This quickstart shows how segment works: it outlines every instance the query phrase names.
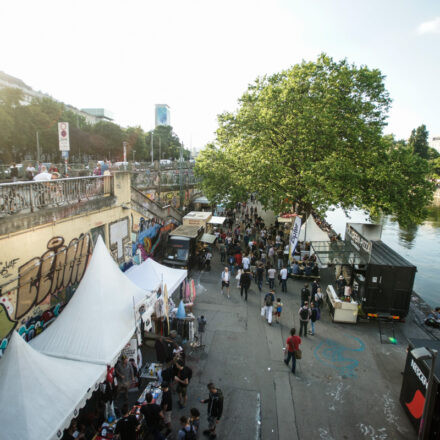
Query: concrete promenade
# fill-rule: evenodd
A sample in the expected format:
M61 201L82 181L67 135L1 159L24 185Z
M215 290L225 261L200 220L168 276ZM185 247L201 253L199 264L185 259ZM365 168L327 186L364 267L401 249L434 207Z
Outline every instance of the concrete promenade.
M193 377L188 392L189 397L186 409L173 411L175 422L193 406L199 407L202 415L201 430L206 429L206 406L198 402L207 396L206 384L212 381L223 391L225 398L224 415L218 427L218 438L225 439L337 440L366 439L375 440L416 439L416 435L398 400L400 391L408 337L427 337L418 327L410 323L396 325L397 345L381 344L377 322L363 322L356 325L332 323L326 306L316 326L316 334L302 339L303 358L297 366L297 375L293 375L283 362L283 346L292 326L299 327L298 319L299 299L302 282L288 280L288 294L282 294L277 282L275 290L285 304L280 324L268 325L260 315L263 294L269 289L266 283L261 295L253 282L247 303L242 300L234 278L231 284L231 299L220 293L220 276L223 266L215 250L211 272L194 272L198 294L194 311L196 316L204 315L208 322L204 340L206 347L205 353L189 354L188 363L193 369Z

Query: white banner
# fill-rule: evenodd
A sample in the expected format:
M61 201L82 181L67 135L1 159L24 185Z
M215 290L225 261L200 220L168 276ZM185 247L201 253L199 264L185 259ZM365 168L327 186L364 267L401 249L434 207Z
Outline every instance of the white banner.
M70 149L69 128L69 123L67 122L60 122L58 123L59 145L59 150L62 151L69 151Z
M289 241L290 248L289 251L289 259L290 261L294 258L295 251L299 237L301 228L301 217L297 216L293 225L291 231Z

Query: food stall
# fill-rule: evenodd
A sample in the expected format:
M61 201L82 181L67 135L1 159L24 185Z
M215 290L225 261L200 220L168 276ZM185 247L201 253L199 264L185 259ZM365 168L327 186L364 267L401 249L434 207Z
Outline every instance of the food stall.
M183 217L182 224L186 226L200 226L204 228L206 230L207 223L211 220L212 216L212 212L198 211L192 211Z
M358 303L352 299L348 301L342 300L338 297L332 285L328 285L326 291L327 296L326 297L329 308L332 318L332 322L352 323L356 323L358 314Z

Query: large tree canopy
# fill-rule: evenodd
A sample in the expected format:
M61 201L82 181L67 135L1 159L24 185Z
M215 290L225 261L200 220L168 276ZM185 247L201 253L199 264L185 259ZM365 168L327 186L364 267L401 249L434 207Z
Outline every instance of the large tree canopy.
M314 62L303 62L279 73L257 79L240 98L237 112L220 114L215 148L219 151L214 154L212 145L200 153L196 165L196 171L203 180L202 185L206 193L219 199L224 198L232 199L244 189L248 192L256 191L263 206L279 211L289 209L296 205L300 211L318 210L323 213L330 205L338 205L346 209L358 207L369 211L395 215L402 222L420 221L424 214L423 210L432 195L432 188L426 178L428 163L405 147L399 147L382 135L390 100L380 71L363 66L357 67L344 60L337 62L323 54ZM225 188L225 181L230 182L230 188Z

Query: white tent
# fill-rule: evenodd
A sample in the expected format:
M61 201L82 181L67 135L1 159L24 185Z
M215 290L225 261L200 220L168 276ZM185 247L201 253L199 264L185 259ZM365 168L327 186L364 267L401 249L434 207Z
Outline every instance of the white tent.
M153 291L157 289L161 286L162 278L167 287L170 297L187 276L187 270L171 268L161 264L149 258L139 265L133 266L125 272L128 278L132 281L139 287L148 291Z
M0 436L2 440L25 440L29 439L48 440L61 438L64 429L68 427L72 418L76 416L77 411L82 407L100 382L104 380L106 373L106 366L49 357L36 351L28 344L14 330L5 353L0 360Z
M37 350L48 355L62 358L102 364L114 364L121 351L130 339L135 331L135 320L134 305L144 301L147 293L138 287L123 274L110 255L101 237L99 237L85 274L72 298L58 318L42 333L29 342Z
M329 235L324 231L322 231L316 223L312 215L309 215L307 221L302 225L299 238L299 241L313 242L314 241L330 241Z

